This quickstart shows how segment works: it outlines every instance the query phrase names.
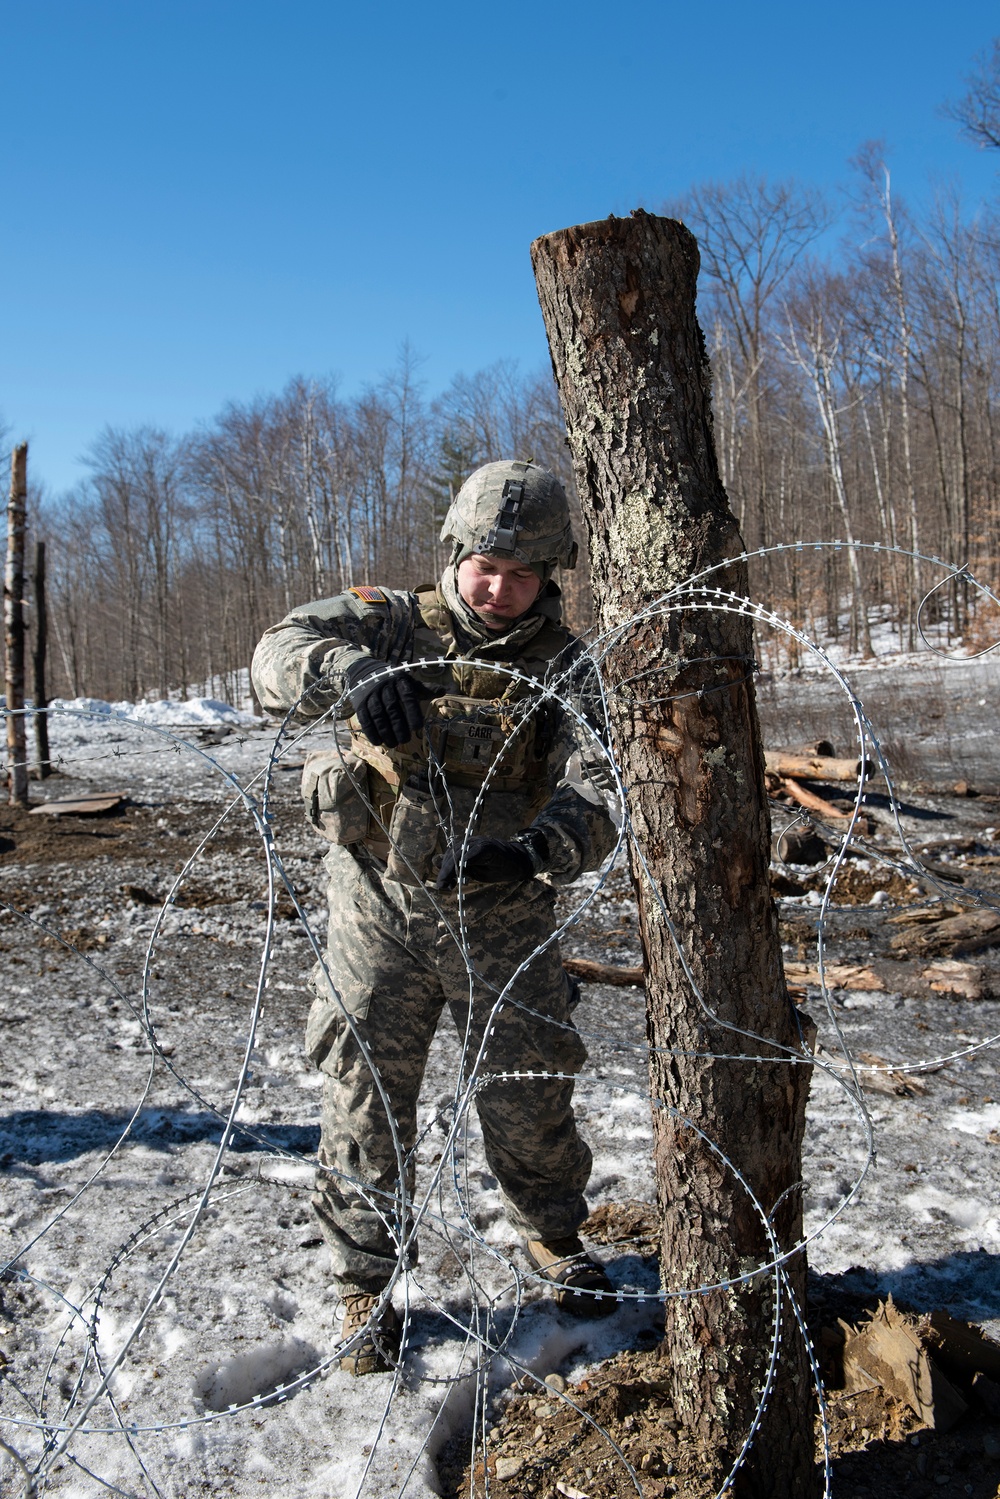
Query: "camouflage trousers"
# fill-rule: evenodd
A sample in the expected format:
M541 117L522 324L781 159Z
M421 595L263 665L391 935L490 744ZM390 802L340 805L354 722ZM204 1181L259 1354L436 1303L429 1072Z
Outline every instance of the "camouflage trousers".
M591 1168L591 1152L577 1132L571 1104L574 1077L587 1055L570 1018L571 990L555 943L534 958L496 1009L497 997L522 962L554 931L553 892L536 880L522 887L474 886L465 904L465 951L476 976L472 984L462 950L423 892L383 880L376 864L335 845L326 859L331 874L328 968L339 1002L318 965L312 980L317 993L307 1025L306 1050L324 1075L320 1163L313 1200L341 1287L373 1288L386 1284L399 1258L400 1159L407 1202L412 1198L418 1096L433 1035L446 1003L455 1025L455 1091L460 1091L478 1057L479 1075L512 1071L570 1075L490 1080L474 1094L488 1164L500 1185L511 1224L528 1238L550 1238L574 1233L587 1214L583 1193ZM457 926L457 902L452 896L443 909L453 928Z

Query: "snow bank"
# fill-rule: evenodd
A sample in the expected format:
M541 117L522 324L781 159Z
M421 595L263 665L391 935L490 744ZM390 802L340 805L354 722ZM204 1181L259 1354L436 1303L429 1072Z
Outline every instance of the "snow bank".
M73 699L55 699L49 704L50 712L64 711L99 716L116 716L159 727L174 728L223 724L251 726L261 722L254 715L234 708L221 700L201 697L193 697L180 701L162 699L157 701L134 703L126 701L109 702L98 698L81 697Z

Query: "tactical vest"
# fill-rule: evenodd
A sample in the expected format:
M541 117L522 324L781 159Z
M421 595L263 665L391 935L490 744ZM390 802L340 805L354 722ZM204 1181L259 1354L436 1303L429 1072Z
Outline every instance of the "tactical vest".
M403 745L392 749L372 744L351 717L352 786L364 792L357 772L367 767L367 799L374 810L362 834L363 817L339 818L340 833L321 824L323 800L344 802L343 786L334 785L325 799L321 785L313 821L335 841L364 843L373 855L388 862L390 876L414 884L427 877L434 854L444 851L440 833L440 798L443 793L464 832L463 812L475 808L493 822L492 836L512 836L531 821L550 797L549 760L557 729L558 709L554 703L541 702L527 677L541 680L554 660L564 653L571 638L563 627L547 620L516 659L493 668L448 655L455 646L452 617L437 587L425 586L415 590L409 659L436 663L412 669L412 675L434 694L426 704L424 728ZM427 792L429 775L435 789Z

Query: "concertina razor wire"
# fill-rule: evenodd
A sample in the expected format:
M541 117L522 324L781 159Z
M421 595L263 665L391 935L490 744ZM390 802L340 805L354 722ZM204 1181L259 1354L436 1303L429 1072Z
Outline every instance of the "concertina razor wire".
M826 979L829 912L844 861L854 849L906 877L918 877L954 902L957 892L925 869L902 828L897 794L881 739L847 676L816 641L771 609L722 587L720 575L734 563L769 554L848 549L842 541L782 544L728 560L685 581L609 632L585 640L586 694L580 693L581 662L517 703L526 719L546 704L555 704L602 763L601 789L617 809L618 839L610 859L550 939L526 958L493 993L493 1018L509 1003L514 984L541 952L576 927L610 880L628 845L686 973L692 1000L715 1028L731 1036L731 1048L685 1054L756 1066L809 1066L822 1071L840 1089L858 1128L862 1159L822 1222L789 1248L778 1245L772 1225L777 1206L760 1203L739 1168L694 1122L669 1111L701 1140L748 1196L769 1246L769 1256L737 1277L693 1287L616 1287L615 1302L639 1306L767 1281L771 1300L769 1344L754 1417L718 1495L724 1494L752 1445L774 1383L785 1318L790 1317L807 1347L822 1430L828 1432L819 1362L783 1267L831 1227L857 1197L875 1157L876 1135L860 1083L865 1072L926 1072L997 1044L992 1034L935 1058L875 1066L851 1056ZM190 1429L282 1403L315 1382L364 1336L360 1333L268 1390L217 1409L174 1410L159 1420L129 1421L114 1391L115 1377L142 1337L158 1305L183 1280L185 1254L209 1211L255 1193L288 1190L281 1166L301 1167L303 1157L238 1115L247 1085L269 981L279 892L284 892L332 995L338 994L326 952L279 847L274 799L275 772L343 709L343 698L303 728L293 707L274 736L265 763L241 780L207 747L175 731L123 714L52 705L52 718L100 722L116 741L101 748L52 753L54 767L76 773L91 761L135 755L194 756L219 782L228 803L179 867L149 931L138 994L130 994L111 968L45 921L3 900L0 908L84 966L136 1020L149 1055L145 1080L114 1143L64 1203L8 1255L3 1280L32 1287L55 1310L60 1324L35 1393L8 1375L0 1447L19 1473L25 1496L41 1493L61 1462L68 1462L110 1492L128 1492L89 1468L73 1450L83 1437L104 1436L125 1443L147 1491L160 1494L141 1449L144 1437ZM608 744L606 657L638 625L690 610L739 614L794 642L817 661L843 695L854 725L860 770L852 811L844 829L822 829L836 847L815 919L820 1004L839 1053L828 1060L734 1027L713 1013L697 985L674 922L634 834L627 791ZM356 1177L343 1179L379 1213L397 1247L396 1267L383 1296L402 1293L404 1351L416 1298L433 1304L462 1348L454 1374L425 1376L425 1383L442 1385L440 1416L456 1386L473 1390L470 1462L485 1460L490 1396L511 1378L571 1407L603 1436L626 1481L641 1495L642 1478L612 1437L565 1392L544 1385L513 1346L526 1290L541 1279L504 1256L477 1228L470 1198L468 1130L476 1093L492 1083L515 1083L538 1073L489 1070L489 1023L474 1053L467 1032L453 1061L453 1095L420 1132L413 1156L433 1129L440 1135L436 1161L411 1200L406 1184L411 1163L365 1040L354 1031L390 1120L398 1170L394 1193L374 1192ZM266 917L239 1072L225 1109L177 1066L157 1038L151 982L178 895L216 837L242 815L247 836L256 839L267 880ZM101 1181L130 1140L161 1070L218 1126L218 1140L202 1183L138 1223L91 1285L81 1288L64 1266L64 1287L30 1269L32 1253ZM136 1257L161 1242L169 1248L164 1265L125 1328L116 1327L113 1350L101 1345L102 1315L114 1281ZM409 1259L418 1232L433 1238L461 1262L471 1305L464 1321L429 1288ZM933 558L875 544L858 549L918 560L944 573L920 601L916 620L925 647L941 657L925 630L924 615L933 594L959 580L996 606L997 597L967 571ZM859 829L871 768L886 791L898 846L894 853L870 843ZM235 1187L223 1184L223 1171L236 1132L276 1166ZM679 694L655 695L657 668L616 685L647 706L733 687L733 677ZM403 1384L403 1367L394 1371L355 1493L364 1493ZM469 986L485 983L471 960L461 882L450 932L465 961ZM613 1038L616 1051L631 1053L633 1082L609 1084L643 1094L649 1044ZM453 813L443 776L432 776L440 825L451 843ZM431 1439L434 1423L395 1490L402 1497ZM997 908L995 894L963 888L962 903ZM488 771L463 838L465 847L493 771ZM583 1040L607 1045L607 1032L581 1028ZM515 681L521 674L492 660L482 665ZM76 1376L56 1378L71 1349ZM830 1449L825 1440L825 1491L831 1492ZM757 663L746 661L742 679L753 677ZM429 889L442 921L450 920Z

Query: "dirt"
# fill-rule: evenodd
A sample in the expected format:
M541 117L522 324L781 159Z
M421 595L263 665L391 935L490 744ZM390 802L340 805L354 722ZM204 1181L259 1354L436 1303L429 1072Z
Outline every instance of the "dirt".
M634 1469L644 1499L713 1499L717 1489L706 1480L704 1456L696 1442L687 1437L671 1402L670 1370L659 1347L625 1352L601 1365L567 1392L532 1380L499 1399L493 1411L485 1459L469 1460L469 1432L457 1435L437 1462L445 1499L537 1496L541 1499L625 1499L638 1493L614 1447ZM858 1392L844 1390L839 1354L843 1339L840 1322L862 1325L875 1310L875 1301L825 1277L810 1277L808 1317L811 1338L820 1358L825 1385L826 1428L816 1419L816 1478L821 1486L828 1465L834 1494L882 1499L905 1493L915 1499L938 1494L994 1499L1000 1492L1000 1423L995 1391L987 1409L966 1380L959 1386L970 1408L955 1427L946 1431L934 1431L905 1403L880 1388ZM652 1204L628 1202L601 1207L584 1228L589 1240L642 1252L656 1274L656 1210Z

